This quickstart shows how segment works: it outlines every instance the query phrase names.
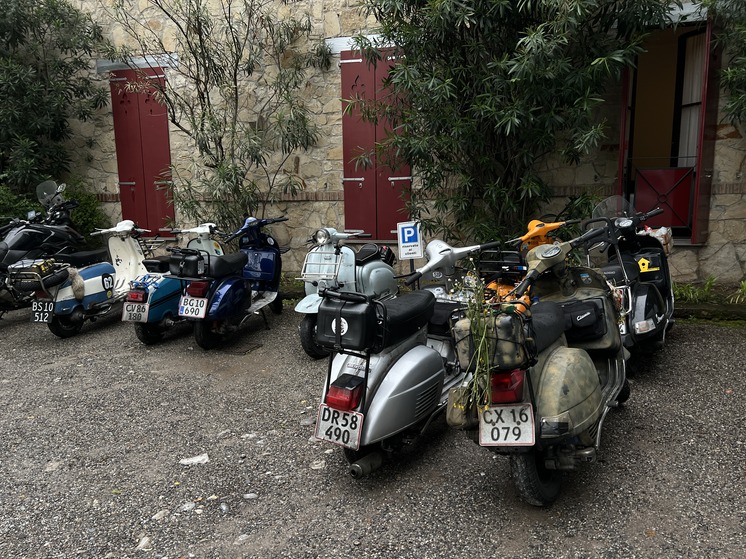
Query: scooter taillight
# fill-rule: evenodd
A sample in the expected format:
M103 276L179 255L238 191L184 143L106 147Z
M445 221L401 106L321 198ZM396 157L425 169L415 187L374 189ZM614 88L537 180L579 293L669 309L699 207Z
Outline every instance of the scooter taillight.
M194 297L204 297L206 294L210 286L210 282L204 281L193 281L188 284L186 291L187 295Z
M523 391L525 371L521 369L515 369L511 371L498 372L492 373L491 380L491 403L496 404L520 402L523 398Z
M344 411L353 411L359 404L362 396L364 385L364 378L348 374L342 374L330 386L325 399L325 403L332 408Z
M143 290L136 289L128 292L126 298L127 301L141 303L145 303L147 300L147 292Z

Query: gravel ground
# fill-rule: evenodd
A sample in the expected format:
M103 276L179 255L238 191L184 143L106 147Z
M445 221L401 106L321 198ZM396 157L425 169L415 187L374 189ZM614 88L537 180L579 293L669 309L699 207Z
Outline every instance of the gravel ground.
M269 331L257 316L231 344L208 353L197 347L187 327L175 328L161 345L145 347L136 340L132 326L113 319L86 325L79 337L59 340L44 327L30 324L27 310L7 314L0 323L5 342L0 349L0 432L0 557L6 558L353 558L741 558L746 556L745 423L743 364L746 360L744 329L705 323L679 323L670 334L667 348L646 363L638 363L630 379L633 397L606 419L601 460L567 476L559 501L546 510L520 503L511 484L507 459L492 454L441 424L364 481L349 478L340 450L312 440L313 422L327 363L306 358L297 339L298 316L288 306L281 316L268 315Z

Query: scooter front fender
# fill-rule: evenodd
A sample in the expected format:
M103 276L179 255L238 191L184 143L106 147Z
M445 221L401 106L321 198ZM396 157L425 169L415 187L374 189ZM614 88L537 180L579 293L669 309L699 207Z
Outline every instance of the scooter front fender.
M633 307L628 324L629 332L635 341L639 341L651 338L659 334L666 326L666 309L663 298L655 285L651 283L639 283L634 286L632 291ZM644 333L636 333L635 328L635 324L648 320L652 320L656 327Z
M361 441L362 446L373 444L398 433L429 417L436 409L441 399L445 375L445 371L441 357L435 350L423 345L418 345L410 349L395 361L375 391L369 390ZM375 378L376 371L371 371L370 377ZM381 366L387 366L384 360Z
M233 276L222 279L211 295L208 304L205 320L226 320L238 317L244 315L251 302L251 291L246 280L238 276Z
M297 312L305 314L314 314L318 313L319 307L321 303L322 298L316 292L309 294L298 302L294 310Z

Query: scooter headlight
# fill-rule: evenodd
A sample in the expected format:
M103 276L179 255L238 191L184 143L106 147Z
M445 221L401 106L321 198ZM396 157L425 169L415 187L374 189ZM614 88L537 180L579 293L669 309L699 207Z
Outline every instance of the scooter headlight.
M324 229L318 229L314 234L313 238L317 245L323 245L329 243L331 238L329 232Z

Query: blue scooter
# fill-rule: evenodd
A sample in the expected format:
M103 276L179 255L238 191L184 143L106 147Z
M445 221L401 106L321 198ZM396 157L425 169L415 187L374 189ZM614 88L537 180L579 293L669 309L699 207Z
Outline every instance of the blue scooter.
M170 256L143 260L148 273L139 276L132 281L123 306L122 321L133 322L136 336L143 344L150 345L160 342L164 334L174 323L185 319L178 315L179 301L183 291L181 282L168 275ZM205 223L193 228L183 229L160 229L173 235L196 235L188 241L186 247L213 256L221 256L225 254L223 247L220 242L213 237L219 233L214 223Z
M276 314L282 313L282 300L279 296L279 287L281 275L281 254L287 252L287 248L281 248L272 236L262 231L264 226L288 220L285 216L279 218L263 219L247 217L242 227L225 239L226 243L239 238L239 252L220 256L210 255L205 250L186 248L172 248L169 265L170 275L186 283L185 290L179 301L178 316L195 321L194 332L196 343L205 350L218 346L229 334L234 332L253 314L268 306Z

